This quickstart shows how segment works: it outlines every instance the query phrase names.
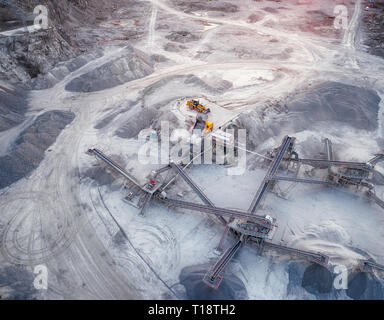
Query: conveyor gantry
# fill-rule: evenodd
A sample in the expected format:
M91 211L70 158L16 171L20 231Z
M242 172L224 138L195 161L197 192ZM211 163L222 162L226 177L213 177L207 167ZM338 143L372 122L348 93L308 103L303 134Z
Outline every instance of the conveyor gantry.
M174 162L172 161L171 160L170 164L173 169L179 174L194 191L205 204L210 207L215 207L214 205L204 193L182 168ZM218 216L218 217L223 224L227 224L227 222L222 216Z
M365 261L362 261L363 266L362 271L369 272L371 272L371 269L376 269L382 271L384 271L384 266L368 260L363 260Z
M332 161L334 160L333 153L332 142L327 138L325 139L324 140L326 155L328 161Z
M142 205L140 212L140 215L143 216L144 216L146 211L153 196L153 194L151 193L146 193L143 198Z
M242 239L240 239L235 245L229 248L222 254L214 265L210 269L206 274L203 280L207 285L215 289L219 287L223 279L225 269L240 248L242 244Z
M374 166L378 163L384 161L384 154L377 154L376 156L367 162L367 164L372 165L370 166Z
M331 160L333 161L318 159L290 159L290 161L297 162L304 164L310 165L314 167L326 167L331 165L332 166L342 166L355 169L361 169L370 171L372 169L370 165L366 163L352 162L343 161Z
M284 181L288 181L302 183L316 184L329 185L336 186L337 184L331 181L320 180L312 179L299 178L286 176L274 176L274 179L277 180Z
M323 254L293 248L264 241L263 245L265 246L263 247L269 248L274 250L292 254L310 261L320 264L324 266L327 266L329 261L329 257Z
M118 164L109 158L105 155L99 150L95 148L93 149L88 150L88 153L93 154L96 156L123 176L136 186L143 190L143 189L135 179L130 175Z
M159 200L168 205L191 210L196 211L212 214L220 216L225 216L231 218L245 219L259 224L268 229L272 229L274 227L269 220L262 216L254 215L244 212L236 210L223 208L213 207L208 206L203 204L199 204L178 200L170 199L166 198L166 199L159 197Z
M197 185L181 167L172 161L171 160L170 164L176 171L187 183L195 192L206 205L213 207L214 205L203 192Z
M380 206L380 207L384 209L384 201L378 197L377 197L375 193L370 190L368 191L367 192L368 197L374 200L376 204Z
M123 176L130 182L140 189L140 190L144 192L144 194L141 201L140 202L142 205L140 213L143 216L151 200L154 193L160 186L155 187L151 190L147 188L140 186L140 184L127 172L121 166L101 152L101 151L95 148L94 149L90 149L89 148L88 153L96 156L112 168Z
M277 155L273 160L262 183L259 188L252 202L248 212L255 213L260 203L264 197L266 193L271 186L274 180L274 177L285 155L294 139L294 138L288 136L285 137Z

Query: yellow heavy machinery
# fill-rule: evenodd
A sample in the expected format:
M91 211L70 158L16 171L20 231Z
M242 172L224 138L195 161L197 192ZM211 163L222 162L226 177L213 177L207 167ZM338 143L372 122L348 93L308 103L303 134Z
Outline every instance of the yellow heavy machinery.
M200 113L206 114L210 112L210 109L205 107L206 106L201 105L199 101L197 100L190 100L187 102L187 106L188 106L190 110L195 110L199 112Z
M208 133L213 131L213 122L209 121L207 115L197 115L195 123L192 130L201 130L203 136L207 134Z
M205 124L205 127L203 131L203 135L207 134L208 132L212 132L213 128L213 122L207 120Z

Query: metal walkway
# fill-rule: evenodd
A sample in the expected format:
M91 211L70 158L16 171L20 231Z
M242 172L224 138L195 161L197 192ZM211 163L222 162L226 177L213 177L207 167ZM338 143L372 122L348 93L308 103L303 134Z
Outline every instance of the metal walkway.
M281 146L278 154L273 160L262 183L259 188L254 198L248 211L253 214L255 213L260 203L264 197L266 193L271 187L274 181L274 177L283 159L283 158L292 142L293 138L289 136L285 137Z
M200 212L233 218L244 219L257 223L268 229L272 229L274 227L269 220L261 216L253 215L245 212L229 209L214 207L207 206L207 205L192 203L180 200L168 199L169 198L163 199L159 197L158 199L162 202L168 205Z
M235 245L227 249L220 257L213 267L208 271L203 280L207 285L213 288L217 289L220 285L223 279L224 271L232 259L240 248L242 244L242 240L239 240Z

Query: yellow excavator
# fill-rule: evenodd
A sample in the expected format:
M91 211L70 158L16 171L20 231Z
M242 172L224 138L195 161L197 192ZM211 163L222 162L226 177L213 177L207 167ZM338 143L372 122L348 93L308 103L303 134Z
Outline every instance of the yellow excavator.
M188 106L190 110L195 110L199 112L200 113L206 114L210 112L210 109L205 107L206 106L201 105L199 101L197 100L190 100L187 102L187 106Z

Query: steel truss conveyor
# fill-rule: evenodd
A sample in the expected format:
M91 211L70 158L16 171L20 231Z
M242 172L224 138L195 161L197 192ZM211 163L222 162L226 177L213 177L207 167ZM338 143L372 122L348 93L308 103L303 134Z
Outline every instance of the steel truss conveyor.
M132 184L139 189L142 194L142 197L140 201L141 210L140 211L140 215L143 216L151 200L156 189L150 190L146 188L141 186L131 175L118 164L114 161L108 157L99 150L95 148L93 149L89 149L88 152L89 154L94 155L100 159L109 166L128 180Z
M105 155L99 150L95 148L93 149L88 150L89 154L97 156L100 159L115 170L122 175L132 183L139 188L144 191L145 191L133 177L129 174L118 164L109 158Z
M244 212L236 210L216 207L211 207L206 205L193 203L180 200L176 200L167 198L163 198L159 197L159 200L168 205L171 206L202 212L215 215L238 219L245 219L259 224L268 229L272 229L274 227L269 220L262 216L254 215Z
M181 167L172 161L171 160L170 164L175 171L179 174L195 192L205 204L209 206L214 207L214 205L203 192L197 185L197 184L193 182L193 181Z
M261 184L254 198L248 211L253 214L255 213L259 205L264 197L266 193L272 186L274 182L274 177L287 151L288 151L294 140L294 138L288 136L285 137L277 155L273 160L262 183Z
M219 258L216 263L212 266L206 274L203 280L207 285L213 288L217 289L220 285L223 279L225 269L231 261L244 242L244 237L242 236L238 242L234 245L226 250ZM263 249L267 249L282 252L285 254L290 254L302 259L316 263L321 265L327 267L329 262L329 257L321 253L317 253L313 252L289 247L268 242L263 240L259 242L260 249L258 254L261 254Z
M215 207L214 205L199 187L180 166L175 163L176 162L170 161L170 165L185 181L194 191L204 203L208 206L213 208ZM219 220L224 224L227 224L227 222L222 216L218 216Z
M367 193L367 196L375 201L376 204L380 206L380 207L384 209L384 201L378 197L376 195L373 191L369 190Z
M237 252L240 248L243 242L241 238L235 245L229 248L222 254L214 265L210 269L203 278L203 282L212 288L217 289L220 285L223 279L225 269L233 258Z
M290 159L290 161L297 162L315 167L326 167L331 165L332 166L339 166L351 168L356 169L361 169L370 171L373 168L367 163L354 162L342 161L333 160L313 159Z
M266 249L271 249L273 250L291 254L296 256L316 263L325 266L327 266L329 261L329 257L321 253L317 253L309 251L293 248L264 241L262 245Z
M372 269L375 269L380 271L384 271L384 266L368 260L364 260L363 262L362 260L362 271L367 272L372 272Z
M331 181L320 180L310 179L300 178L285 176L274 176L274 179L277 180L282 181L286 181L302 183L316 184L327 185L336 186L337 184Z

